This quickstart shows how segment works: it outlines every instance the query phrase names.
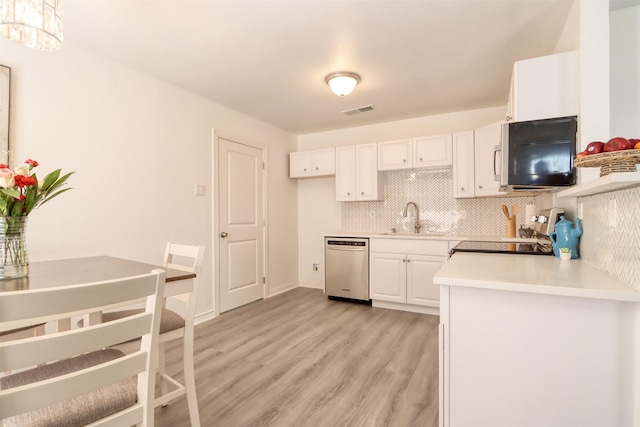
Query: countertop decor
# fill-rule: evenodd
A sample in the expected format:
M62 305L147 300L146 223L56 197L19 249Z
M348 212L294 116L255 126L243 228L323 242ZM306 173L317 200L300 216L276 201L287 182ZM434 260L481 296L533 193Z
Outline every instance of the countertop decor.
M27 276L29 271L28 253L26 246L26 228L27 218L31 211L70 189L65 187L66 182L73 172L61 176L61 168L46 175L43 181L39 181L34 169L40 164L36 161L29 158L22 164L12 169L9 165L4 163L0 164L0 279L13 279Z

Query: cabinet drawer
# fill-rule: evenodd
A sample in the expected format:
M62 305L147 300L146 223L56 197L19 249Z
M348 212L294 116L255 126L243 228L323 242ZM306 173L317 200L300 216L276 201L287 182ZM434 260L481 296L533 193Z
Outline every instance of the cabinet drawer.
M448 241L444 240L401 239L382 239L370 238L370 252L377 252L411 254L446 256L448 252Z

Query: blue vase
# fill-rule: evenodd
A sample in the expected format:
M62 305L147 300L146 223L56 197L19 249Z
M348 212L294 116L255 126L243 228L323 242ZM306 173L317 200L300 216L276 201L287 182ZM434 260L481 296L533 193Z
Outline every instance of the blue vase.
M556 257L560 258L560 248L569 248L571 251L571 258L574 259L579 258L578 250L577 247L579 242L579 238L583 232L581 219L577 218L575 226L571 221L566 220L564 216L561 216L561 218L555 225L554 231L549 234L549 236L552 242L553 251Z

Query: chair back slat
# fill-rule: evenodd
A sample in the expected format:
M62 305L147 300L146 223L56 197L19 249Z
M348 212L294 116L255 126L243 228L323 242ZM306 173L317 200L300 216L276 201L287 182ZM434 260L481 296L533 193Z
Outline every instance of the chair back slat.
M82 328L78 331L69 331L63 332L56 336L44 335L12 343L0 343L0 349L1 371L12 371L25 366L42 364L52 360L59 360L69 358L75 355L86 353L97 348L108 347L132 340L144 335L146 330L150 330L152 319L152 314L143 312L132 316L116 320L109 323L103 323Z
M0 293L0 331L16 324L52 319L59 319L98 312L107 307L144 301L144 311L115 321L31 338L13 340L0 343L0 372L11 370L24 370L12 375L0 377L0 417L2 426L19 424L25 412L32 412L27 416L49 416L42 408L62 402L70 406L76 397L93 398L96 390L109 386L121 387L125 384L133 384L132 397L138 396L129 405L99 422L94 419L95 425L113 426L132 425L153 426L155 374L157 359L157 343L165 280L165 271L155 270L148 274L107 281L73 285L54 288ZM141 339L140 349L126 356L113 349L107 358L103 348L132 339ZM91 405L105 404L102 398L96 398ZM33 370L33 364L47 364Z
M199 269L203 261L204 253L204 246L193 246L171 243L170 241L167 245L165 252L163 265L168 268L194 273ZM179 261L174 262L174 257L179 259Z
M76 312L81 312L91 308L94 309L127 302L145 297L155 290L155 278L148 275L131 277L126 280L116 281L95 282L84 285L6 292L1 294L0 303L0 324L7 322L28 319L39 319L50 320ZM139 286L131 286L129 281L136 281L140 281Z

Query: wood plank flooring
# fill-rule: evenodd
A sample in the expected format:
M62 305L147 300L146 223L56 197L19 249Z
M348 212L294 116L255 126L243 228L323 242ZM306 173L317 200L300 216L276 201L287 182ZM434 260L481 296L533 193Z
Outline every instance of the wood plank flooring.
M253 426L297 427L350 426L432 427L438 424L438 317L434 316L374 308L365 305L328 300L321 290L298 288L277 296L247 305L196 326L195 363L198 400L202 426L236 427ZM186 398L181 398L165 408L156 409L156 427L189 426ZM181 346L172 344L167 355L167 370L181 380Z

